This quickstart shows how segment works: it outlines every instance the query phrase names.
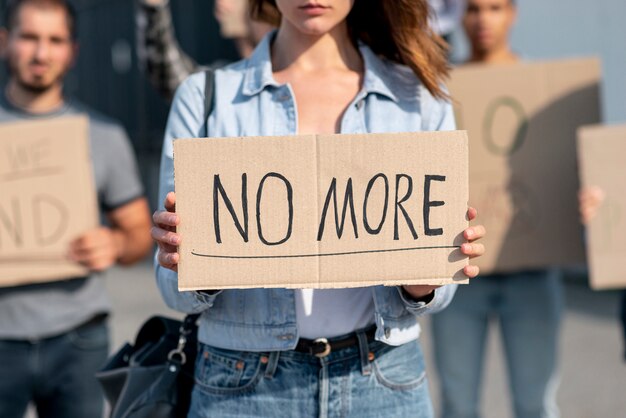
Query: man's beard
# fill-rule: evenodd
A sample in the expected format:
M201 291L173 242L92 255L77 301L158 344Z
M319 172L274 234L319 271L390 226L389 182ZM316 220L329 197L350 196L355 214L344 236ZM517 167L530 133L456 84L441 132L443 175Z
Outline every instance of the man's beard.
M6 65L8 72L9 76L13 75L16 82L20 88L28 92L36 95L44 93L55 87L59 83L57 82L63 79L68 71L62 73L55 79L48 83L44 84L36 84L30 83L24 80L20 77L18 67L11 65L10 60L7 60Z
M41 85L33 84L25 82L20 78L16 76L16 81L20 88L30 93L37 95L42 94L50 90L56 83L50 83L46 85L42 84Z

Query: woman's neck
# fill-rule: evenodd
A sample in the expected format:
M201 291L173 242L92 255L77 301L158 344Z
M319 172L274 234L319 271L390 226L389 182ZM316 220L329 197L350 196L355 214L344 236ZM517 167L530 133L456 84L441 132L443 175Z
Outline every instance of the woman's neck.
M52 112L62 107L64 103L62 89L62 85L55 85L44 91L32 91L23 87L15 80L11 80L8 84L5 91L6 99L15 107L27 112L35 114L43 114Z
M296 68L301 71L310 72L328 70L347 70L363 72L363 65L361 56L349 36L345 22L337 26L329 32L322 35L308 35L302 33L283 19L273 44L272 51L272 62L274 72L281 71L291 68Z

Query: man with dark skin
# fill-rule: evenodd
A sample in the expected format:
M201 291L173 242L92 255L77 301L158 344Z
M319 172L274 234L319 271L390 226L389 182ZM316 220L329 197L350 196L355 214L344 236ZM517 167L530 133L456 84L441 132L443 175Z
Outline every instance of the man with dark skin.
M0 288L0 356L3 362L0 384L0 416L4 418L22 418L29 403L34 404L40 417L79 418L103 416L103 398L94 374L108 356L108 331L106 318L110 309L102 278L96 275L117 263L127 265L142 259L151 249L150 230L151 220L130 144L122 128L116 123L63 94L63 86L65 77L75 61L78 49L75 33L76 22L73 8L64 0L15 0L8 5L6 28L0 29L0 56L6 61L9 75L8 83L0 93L0 123L53 119L71 115L87 115L90 126L89 138L95 182L100 206L108 222L76 238L67 250L67 257L87 267L91 273L85 277L72 277L48 283Z
M440 377L442 397L442 418L475 418L479 416L479 402L485 346L490 320L497 319L499 323L508 367L514 414L516 418L554 418L559 416L555 398L558 379L557 366L559 329L563 302L562 286L558 272L554 270L534 270L481 276L469 286L463 286L458 289L455 299L446 310L433 316L433 332L436 362ZM517 14L516 6L513 0L467 0L467 8L462 22L471 48L467 64L494 65L505 65L517 62L521 58L512 50L509 39Z

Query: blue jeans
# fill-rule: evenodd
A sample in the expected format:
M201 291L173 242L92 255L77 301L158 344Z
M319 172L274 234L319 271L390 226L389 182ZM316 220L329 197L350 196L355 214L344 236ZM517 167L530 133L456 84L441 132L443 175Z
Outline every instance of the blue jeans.
M489 320L498 318L507 362L515 418L554 418L559 416L555 398L557 385L557 356L560 320L563 306L563 290L558 272L537 271L505 275L482 276L473 280L469 286L460 286L452 303L448 308L432 317L434 349L436 364L440 376L442 397L442 418L475 418L479 416L479 400L486 338Z
M402 417L433 418L433 411L427 383L422 352L418 342L414 341L398 347L394 347L378 342L368 343L362 333L359 345L334 352L321 360L311 355L293 351L258 353L223 350L201 344L196 365L196 379L189 418L228 417L247 418L353 417L357 418L380 417Z
M103 396L99 385L94 376L95 371L106 361L108 350L108 329L104 319L95 323L78 328L62 335L35 341L26 341L0 340L0 359L2 370L0 370L0 418L22 418L30 402L34 402L39 418L101 418L103 413Z

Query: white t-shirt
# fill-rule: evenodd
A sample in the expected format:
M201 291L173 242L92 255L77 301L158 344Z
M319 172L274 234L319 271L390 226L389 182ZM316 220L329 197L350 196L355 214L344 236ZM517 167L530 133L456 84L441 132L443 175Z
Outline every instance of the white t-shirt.
M372 288L350 288L348 289L306 289L296 290L296 302L297 324L300 337L308 339L330 338L350 333L358 329L365 328L374 323L375 311Z

